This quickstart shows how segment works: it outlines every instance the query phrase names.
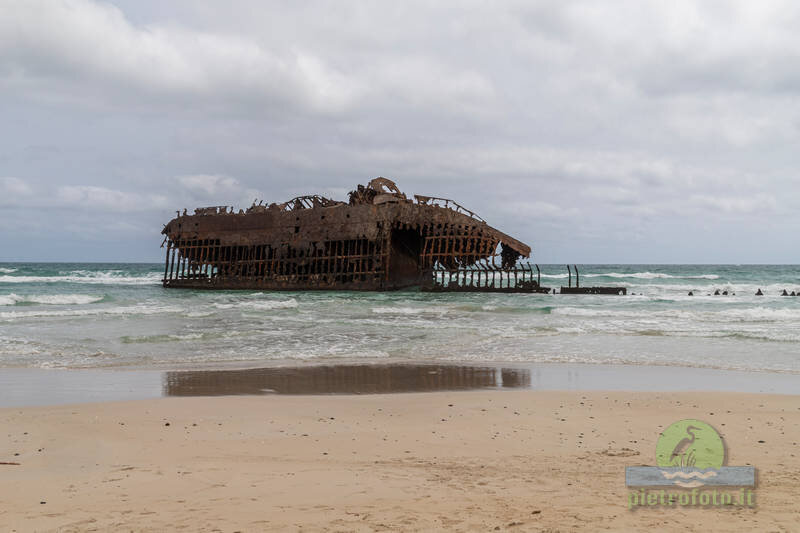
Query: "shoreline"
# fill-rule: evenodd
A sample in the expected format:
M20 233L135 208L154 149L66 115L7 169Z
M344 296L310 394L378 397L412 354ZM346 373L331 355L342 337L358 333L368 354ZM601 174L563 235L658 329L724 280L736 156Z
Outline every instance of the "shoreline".
M594 531L602 529L648 532L662 528L719 531L792 530L800 517L795 498L800 481L800 397L788 395L705 392L556 391L505 389L368 395L277 395L225 397L174 397L132 401L0 409L0 419L7 437L0 442L0 461L19 463L0 467L5 482L15 490L0 493L0 530L117 530L158 531L181 528L196 531L435 531ZM755 506L702 507L658 506L629 509L630 491L625 485L625 467L654 464L657 437L669 424L694 417L714 426L726 441L728 465L754 465L757 470Z
M747 371L669 366L566 363L485 363L415 362L381 363L371 362L272 366L251 368L239 366L193 370L121 369L63 369L7 368L0 372L0 408L141 400L175 396L306 395L349 395L471 390L593 391L648 392L686 392L695 391L794 395L800 391L800 374L765 371Z

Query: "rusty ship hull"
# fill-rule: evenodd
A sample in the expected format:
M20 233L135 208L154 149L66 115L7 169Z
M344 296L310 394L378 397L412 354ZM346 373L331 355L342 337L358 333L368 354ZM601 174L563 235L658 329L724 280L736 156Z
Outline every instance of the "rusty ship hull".
M393 290L416 286L435 289L437 285L436 270L452 273L471 272L473 280L477 271L479 286L482 272L497 271L517 274L517 259L531 254L528 246L489 225L479 217L450 200L419 196L408 200L389 179L379 178L350 193L349 204L317 196L299 197L282 204L254 205L246 211L233 212L226 207L199 208L192 214L180 214L164 226L166 252L163 285L172 288L296 290ZM485 288L490 285L486 273Z

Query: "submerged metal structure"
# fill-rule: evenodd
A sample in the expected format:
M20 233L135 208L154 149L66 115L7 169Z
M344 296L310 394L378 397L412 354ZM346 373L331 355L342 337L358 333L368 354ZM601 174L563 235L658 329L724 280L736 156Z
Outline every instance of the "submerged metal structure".
M166 253L163 286L214 289L259 289L282 290L316 289L347 290L392 290L415 286L432 291L474 290L481 291L545 292L531 266L519 265L519 258L530 257L530 247L489 225L475 213L449 199L417 195L410 199L389 179L379 177L349 193L348 203L314 195L297 197L280 204L254 203L250 208L236 212L226 206L197 208L193 214L181 213L164 226Z

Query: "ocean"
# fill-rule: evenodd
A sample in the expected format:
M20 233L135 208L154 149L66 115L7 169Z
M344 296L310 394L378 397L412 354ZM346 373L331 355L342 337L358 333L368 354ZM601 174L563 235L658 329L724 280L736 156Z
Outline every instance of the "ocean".
M783 290L800 292L800 266L769 265L581 265L581 285L627 286L629 296L513 294L437 294L408 290L386 293L330 292L202 291L161 288L162 264L116 264L0 263L0 368L94 368L179 369L280 365L313 362L330 364L361 362L536 363L545 362L675 366L800 373L800 297L782 297ZM565 265L542 265L542 285L557 287L568 282ZM729 292L728 296L713 296L716 289ZM759 287L766 295L754 296Z

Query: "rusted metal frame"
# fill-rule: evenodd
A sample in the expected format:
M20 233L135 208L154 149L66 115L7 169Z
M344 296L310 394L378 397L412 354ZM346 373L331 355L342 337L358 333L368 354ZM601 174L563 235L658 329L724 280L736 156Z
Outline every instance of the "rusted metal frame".
M204 271L206 277L206 281L210 282L212 277L214 262L214 252L216 241L213 239L208 239L207 243L206 252L205 264Z
M336 268L337 262L336 255L337 253L338 241L329 241L326 254L327 254L326 266L325 271L328 276L329 282L333 283L337 280L336 275Z
M199 250L198 239L195 239L191 242L193 243L190 251L189 258L189 279L196 277L195 270L197 267L197 262Z
M390 268L389 255L391 248L391 231L386 231L384 239L382 245L382 259L384 275L384 280L388 282L390 275Z
M349 239L344 239L342 242L342 268L343 280L348 283L351 279L352 267L352 241Z
M309 252L308 271L309 280L317 279L316 275L317 277L319 267L318 263L317 242L311 242L310 248Z
M326 269L327 274L329 274L331 282L338 281L336 269L337 269L337 254L339 245L337 240L332 240L334 241L329 241L328 252L328 265Z
M207 243L207 239L203 239L199 241L200 243L197 255L197 276L200 280L204 277L205 263L206 249Z
M452 224L448 224L448 228L446 244L446 251L448 258L454 258L455 256L454 251L455 253L455 230Z
M376 252L378 249L378 244L374 241L370 239L368 248L369 252L369 256L367 260L369 268L370 273L372 280L376 280L380 278L379 267L379 263L376 257Z
M270 261L270 275L274 280L278 273L278 259L282 245L278 243L277 247L271 250L272 254Z
M298 269L297 258L298 255L296 247L290 245L288 249L288 254L286 260L287 275L291 281L297 278Z
M492 288L495 288L495 284L496 280L495 281L496 276L497 268L495 261L495 255L492 255L491 258L492 262L491 267L492 265Z
M364 273L363 280L367 281L372 270L371 263L370 265L371 241L367 238L363 236L363 245L364 255L361 261L362 263L362 268Z
M192 280L195 276L195 270L197 267L198 239L193 239L187 252L187 278Z
M202 260L203 240L195 240L196 244L194 250L193 256L194 262L194 266L192 272L194 278L200 278L200 276L202 265Z
M174 272L175 281L181 279L182 253L181 248L182 240L176 245L175 268L175 274Z
M214 276L214 271L216 263L217 251L218 246L217 239L210 239L209 242L207 264L206 273L210 281Z
M257 246L257 256L256 277L259 279L263 280L265 271L265 263L264 265L266 250L266 244L261 244Z
M186 254L186 249L189 244L185 243L183 248L180 251L180 272L179 279L185 279Z
M237 245L232 247L231 252L231 275L235 280L240 280L241 276L241 245Z
M345 266L345 280L348 282L352 282L353 278L353 265L352 260L353 242L350 238L345 241L345 252L344 256Z
M204 240L203 255L203 259L201 273L206 279L210 279L209 270L210 266L211 246L211 240L209 239Z
M361 269L361 265L363 254L363 244L361 238L355 238L354 241L354 255L352 256L353 266L353 278L354 282L360 282L362 273Z
M212 252L210 273L209 274L212 279L217 277L222 269L221 267L222 253L222 243L218 240L214 240L213 253Z
M175 256L177 248L177 245L175 241L171 241L171 247L169 259L169 271L167 277L168 280L172 282L174 274Z
M361 239L354 239L354 253L351 257L351 259L353 270L353 281L360 281L361 271L361 255L362 250Z
M180 279L186 279L186 266L188 254L188 250L190 246L190 241L186 241L181 249L180 262L181 269L180 270Z
M263 260L265 245L263 244L256 244L254 248L254 255L253 278L254 282L258 287L263 286L264 277L263 276Z
M199 251L198 268L198 277L202 279L205 278L206 263L208 252L209 239L202 239L202 244Z
M337 279L342 282L344 281L344 272L345 268L344 253L344 246L345 248L344 240L337 241L336 261L336 265Z
M306 274L305 250L303 248L295 247L295 252L293 264L294 271L295 281L302 281L307 279Z
M165 258L165 267L162 282L167 280L167 276L169 264L169 258L171 247L171 242L168 241L166 249Z
M356 268L358 279L358 281L364 282L366 278L365 273L365 261L366 249L365 251L366 244L366 240L360 237L357 242L357 251Z
M179 279L180 257L181 257L180 248L180 239L175 242L174 248L173 246L172 263L170 269L170 275L171 279L175 280Z

